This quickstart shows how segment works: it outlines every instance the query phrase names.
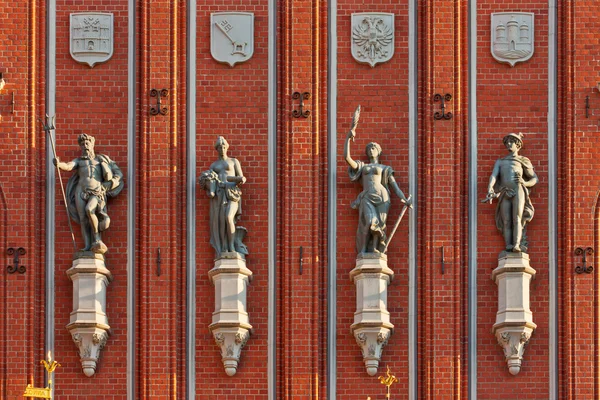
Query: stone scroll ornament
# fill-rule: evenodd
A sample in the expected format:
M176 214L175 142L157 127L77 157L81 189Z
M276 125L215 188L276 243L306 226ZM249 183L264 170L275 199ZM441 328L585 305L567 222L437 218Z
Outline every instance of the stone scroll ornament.
M382 63L390 60L394 53L394 14L388 13L353 13L351 16L351 49L353 58L358 62L368 64L372 67L379 63Z
M516 63L526 61L530 59L534 52L534 14L525 12L502 12L491 14L491 53L496 60L502 63L507 63L514 67Z
M536 272L530 265L530 258L527 253L528 243L525 227L533 218L534 210L530 197L530 189L539 182L530 159L518 154L523 145L523 133L510 133L503 138L503 143L510 154L496 161L489 181L487 196L482 202L498 201L495 213L496 226L503 236L505 245L498 258L498 265L492 273L492 278L498 286L498 310L493 330L498 343L503 349L509 372L513 375L520 373L525 347L536 327L530 308L530 283Z
M108 198L117 196L124 187L123 174L115 162L105 155L95 153L95 137L82 133L77 139L83 155L66 164L55 157L54 162L58 170L74 172L68 182L65 199L69 216L81 226L81 232L85 248L75 253L72 266L66 273L73 282L73 310L70 315L70 322L67 327L78 350L83 372L88 377L95 375L101 351L106 345L110 331L106 312L107 298L107 287L112 279L111 273L106 267L104 254L109 250L101 238L101 232L109 228L110 220L107 210Z
M113 55L114 18L112 13L99 13L86 12L70 14L70 52L73 59L78 62L87 64L91 67L99 63L108 61Z
M393 169L379 162L382 151L381 146L373 141L366 146L368 162L356 161L350 156L350 142L355 140L355 132L359 119L361 109L359 105L354 114L351 128L346 137L344 148L344 158L349 166L348 171L351 181L361 183L363 189L351 206L359 211L356 239L357 258L355 267L350 273L350 278L356 284L357 308L351 329L358 345L361 349L367 373L371 376L376 375L383 350L395 326L390 322L390 314L387 309L387 288L393 277L394 272L388 267L386 250L407 209L412 207L411 196L406 197L396 182ZM391 203L391 192L397 195L404 206L388 238L386 232L387 218Z
M215 287L215 310L209 328L213 334L216 345L220 348L223 366L227 375L232 377L237 371L242 349L246 344L252 330L246 309L247 297L247 287L252 277L252 273L246 266L247 248L242 242L247 232L245 228L236 225L242 213L242 192L240 186L246 182L239 160L227 156L229 144L221 135L214 145L220 157L199 178L200 187L205 190L210 200L210 242L215 251L214 268L209 271L209 276Z

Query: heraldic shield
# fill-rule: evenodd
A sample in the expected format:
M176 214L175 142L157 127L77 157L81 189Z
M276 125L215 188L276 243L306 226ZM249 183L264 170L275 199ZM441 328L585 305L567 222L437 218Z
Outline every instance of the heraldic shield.
M501 12L491 14L491 53L496 60L502 63L507 63L513 66L518 62L522 62L526 61L532 57L534 50L534 14L523 12Z
M246 61L252 57L254 49L254 14L246 12L220 12L211 14L211 54L214 59L219 62L228 64L232 67L237 63Z
M76 13L70 14L70 53L74 60L81 63L85 63L92 67L96 64L109 60L113 54L113 13L89 13Z
M388 13L353 13L351 16L351 49L353 58L360 63L365 63L373 67L377 64L385 62L391 59L394 53L394 14Z

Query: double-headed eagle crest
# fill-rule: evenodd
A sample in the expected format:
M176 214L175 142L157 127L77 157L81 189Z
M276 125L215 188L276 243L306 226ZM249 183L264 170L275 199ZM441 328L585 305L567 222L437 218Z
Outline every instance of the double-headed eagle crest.
M394 15L386 13L359 13L357 14L352 14L352 53L354 57L358 62L367 63L373 67L378 63L388 61L392 57L394 50L393 44L394 40Z

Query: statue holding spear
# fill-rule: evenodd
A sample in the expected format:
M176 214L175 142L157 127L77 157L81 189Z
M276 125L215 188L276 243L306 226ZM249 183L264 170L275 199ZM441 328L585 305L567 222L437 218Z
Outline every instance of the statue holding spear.
M117 164L104 154L96 154L94 150L95 138L87 134L81 134L78 138L78 142L83 154L69 163L61 162L56 155L54 143L50 137L55 157L53 161L59 172L60 181L60 170L67 171L76 171L67 182L66 194L63 187L63 198L67 207L67 211L71 218L81 225L82 236L84 241L84 247L81 251L91 251L95 253L104 254L108 249L101 239L101 232L109 228L110 220L107 211L107 198L117 196L124 186L123 175ZM53 124L44 127L45 130L54 129Z
M396 182L393 169L389 166L384 165L379 162L382 151L381 146L374 142L367 144L365 152L369 160L368 164L351 158L350 151L350 140L354 141L361 110L359 105L355 112L350 131L347 135L344 147L344 158L349 166L348 171L351 181L358 181L362 183L363 190L353 202L351 206L359 211L359 219L356 240L357 253L385 253L392 238L407 208L412 207L411 196L406 197ZM404 207L392 232L388 238L386 234L386 224L389 208L391 204L391 190L399 197Z

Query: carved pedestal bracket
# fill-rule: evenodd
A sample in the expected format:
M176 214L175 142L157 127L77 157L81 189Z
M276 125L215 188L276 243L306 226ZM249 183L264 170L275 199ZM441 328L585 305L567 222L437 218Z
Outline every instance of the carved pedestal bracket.
M374 376L377 372L383 349L393 331L394 327L390 322L390 315L387 309L387 288L393 277L393 272L387 265L387 256L383 254L362 253L357 257L356 266L350 273L350 277L355 283L357 294L356 300L357 308L351 330L362 351L363 358L367 372L370 376Z
M71 332L73 341L78 348L83 371L86 376L91 377L96 371L100 353L106 344L110 329L106 313L106 289L112 278L110 271L106 268L103 255L90 252L78 252L75 257L72 268L66 272L73 283L73 309L67 329Z
M513 375L517 375L520 371L525 347L536 327L530 307L530 281L534 278L536 271L529 264L529 257L527 253L504 253L498 260L498 267L492 272L492 278L498 286L498 310L495 323L493 327L493 331L498 343L503 349L509 372Z
M247 289L252 273L246 266L245 260L240 254L234 252L230 253L222 253L220 258L216 259L214 268L208 273L215 287L215 310L213 314L212 322L209 328L213 334L216 344L220 347L223 364L228 377L236 374L242 350L249 338L252 329L246 309Z

